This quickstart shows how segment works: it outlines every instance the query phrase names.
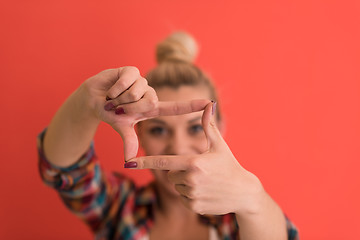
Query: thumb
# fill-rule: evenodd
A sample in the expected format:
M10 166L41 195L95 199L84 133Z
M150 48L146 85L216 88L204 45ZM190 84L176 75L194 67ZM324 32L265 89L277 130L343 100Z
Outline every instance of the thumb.
M202 118L202 123L204 131L208 141L208 145L209 151L218 149L219 148L224 144L224 141L219 130L218 130L215 119L216 115L216 102L212 102L206 105Z
M120 128L118 132L119 132L123 140L124 148L124 153L125 161L127 161L137 156L139 146L137 134L136 133L134 127L130 126L128 126L126 127Z

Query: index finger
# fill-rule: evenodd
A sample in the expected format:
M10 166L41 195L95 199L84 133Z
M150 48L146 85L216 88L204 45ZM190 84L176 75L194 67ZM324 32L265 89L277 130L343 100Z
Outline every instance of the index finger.
M131 159L131 161L126 162L124 166L125 168L148 169L171 170L186 170L190 168L190 166L191 156L177 155L161 155L159 156L148 156L136 158Z
M178 102L176 101L162 102L158 102L158 104L155 110L145 113L144 114L146 118L152 118L162 116L169 116L186 114L194 112L196 112L204 110L206 106L210 101L211 100L201 99L197 99L195 100Z

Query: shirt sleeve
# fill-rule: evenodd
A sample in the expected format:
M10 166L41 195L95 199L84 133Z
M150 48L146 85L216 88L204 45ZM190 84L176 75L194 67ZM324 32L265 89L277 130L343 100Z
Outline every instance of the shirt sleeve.
M228 213L230 214L221 215L215 216L217 215L199 215L201 221L205 224L211 225L216 228L221 239L240 239L239 236L239 232L240 230L234 213ZM297 229L295 225L291 222L289 218L285 215L288 239L289 240L299 240L298 230Z
M291 222L289 218L285 215L287 228L288 238L288 240L299 240L299 237L298 230L295 225Z
M129 194L133 192L135 188L134 184L126 178L117 174L106 174L101 168L98 160L95 154L93 144L89 148L76 163L71 166L65 168L56 166L52 164L47 160L43 150L43 140L46 130L39 134L37 143L39 158L39 172L44 183L57 191L65 204L71 211L89 225L93 232L99 235L109 235L114 226L110 226L115 223L114 219L123 206Z

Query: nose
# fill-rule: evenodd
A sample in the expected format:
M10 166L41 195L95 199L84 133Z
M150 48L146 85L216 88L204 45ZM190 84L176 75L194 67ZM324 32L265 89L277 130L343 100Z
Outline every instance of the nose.
M176 132L172 134L172 135L168 140L166 150L166 154L171 155L183 155L192 154L193 152L191 145L192 143L191 139L190 139L185 135L187 134L183 134L180 132Z

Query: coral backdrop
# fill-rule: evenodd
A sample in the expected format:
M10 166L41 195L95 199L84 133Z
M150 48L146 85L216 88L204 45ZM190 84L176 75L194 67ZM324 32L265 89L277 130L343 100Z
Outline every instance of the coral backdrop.
M299 1L204 1L149 1L143 0L121 1L68 0L56 1L34 0L30 1L1 1L0 6L1 37L0 42L0 104L1 108L0 143L1 156L0 239L91 239L92 235L86 226L66 209L55 192L42 183L37 171L36 136L49 122L66 97L86 79L104 69L128 65L137 66L143 74L155 65L154 54L155 44L174 30L182 29L191 32L200 44L200 54L197 63L213 77L220 92L221 105L226 118L226 141L241 164L260 178L267 190L299 228L301 239L354 239L358 234L360 210L360 182L358 173L360 166L360 48L360 9L358 1L315 0ZM151 181L150 172L123 169L122 141L120 137L108 126L102 123L95 139L96 151L105 169L109 171L119 171L132 177L139 185Z

